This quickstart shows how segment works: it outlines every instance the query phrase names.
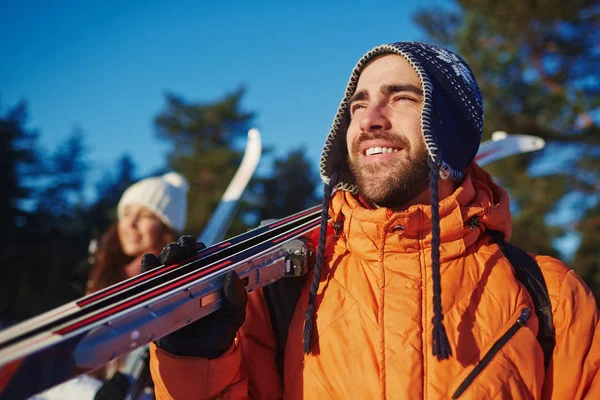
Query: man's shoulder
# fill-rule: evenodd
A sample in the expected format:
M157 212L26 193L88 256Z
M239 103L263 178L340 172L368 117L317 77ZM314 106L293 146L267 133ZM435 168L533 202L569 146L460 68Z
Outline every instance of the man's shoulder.
M591 291L581 277L571 268L561 261L553 257L542 255L533 255L541 270L544 277L553 308L554 312L563 297L569 297L575 292L581 292L590 295Z
M550 256L542 255L537 255L531 254L539 266L543 274L545 279L548 286L553 286L560 285L564 280L567 275L573 270L563 262L556 258Z

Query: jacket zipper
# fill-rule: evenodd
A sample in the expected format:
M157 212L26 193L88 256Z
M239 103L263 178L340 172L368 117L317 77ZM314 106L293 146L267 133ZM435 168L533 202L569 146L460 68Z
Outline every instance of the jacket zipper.
M509 329L502 337L498 339L490 349L453 394L452 399L458 399L488 364L498 352L516 333L521 327L525 325L531 314L530 310L528 308L524 308L514 324Z

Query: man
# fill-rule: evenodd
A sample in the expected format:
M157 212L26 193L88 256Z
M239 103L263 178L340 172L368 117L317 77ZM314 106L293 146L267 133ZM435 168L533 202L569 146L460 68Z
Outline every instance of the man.
M408 42L376 47L364 56L355 67L325 145L321 161L321 177L327 185L324 204L332 219L328 231L324 217L314 270L300 288L287 333L275 328L273 293L268 287L247 296L236 274L227 275L224 287L224 306L219 311L161 339L152 348L151 368L158 398L262 398L409 399L554 398L559 399L600 398L600 342L599 313L593 295L580 278L558 260L543 256L534 257L542 272L551 302L555 345L547 369L544 364L544 352L537 337L539 326L532 297L499 247L497 235L509 240L511 229L508 195L473 162L482 135L483 113L481 94L470 69L461 58L447 50L421 43ZM163 249L162 262L182 258L169 255L195 251L192 238ZM148 256L144 261L147 266L157 265L157 258Z

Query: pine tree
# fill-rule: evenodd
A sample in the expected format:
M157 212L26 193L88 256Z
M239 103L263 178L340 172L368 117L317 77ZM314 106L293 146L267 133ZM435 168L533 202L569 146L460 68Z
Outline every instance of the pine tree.
M484 96L485 112L485 140L496 130L541 136L548 144L542 152L510 158L492 165L487 168L509 193L514 214L512 242L532 252L557 255L556 241L567 232L581 234L581 245L575 258L569 261L574 268L588 278L588 282L599 294L598 265L591 261L600 259L600 249L590 244L597 240L597 230L585 221L597 214L599 169L596 161L600 153L600 134L598 114L600 87L600 59L597 46L599 13L592 0L532 2L509 0L501 3L472 0L460 0L451 8L432 12L425 10L414 17L424 30L429 41L450 47L465 58L474 71ZM568 223L552 223L567 210L574 219Z

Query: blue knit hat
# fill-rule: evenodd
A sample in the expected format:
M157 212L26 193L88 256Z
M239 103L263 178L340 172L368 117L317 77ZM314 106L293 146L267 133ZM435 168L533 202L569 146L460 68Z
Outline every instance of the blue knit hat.
M363 56L354 68L325 144L320 163L320 175L326 186L323 207L328 207L331 190L335 188L356 193L357 187L349 166L346 134L350 122L349 103L355 92L359 77L366 65L377 57L388 54L395 54L404 57L417 73L423 92L423 106L421 116L421 131L429 156L432 215L432 270L434 293L433 303L434 313L433 353L440 359L447 358L451 353L442 320L439 248L440 243L439 218L438 178L462 181L466 169L473 160L479 148L483 126L483 113L482 96L471 69L461 57L444 48L416 42L399 42L376 47ZM308 353L310 349L312 322L314 318L314 306L319 280L325 241L321 239L315 270L306 317L304 350ZM324 227L327 222L327 216L325 212L321 222Z

